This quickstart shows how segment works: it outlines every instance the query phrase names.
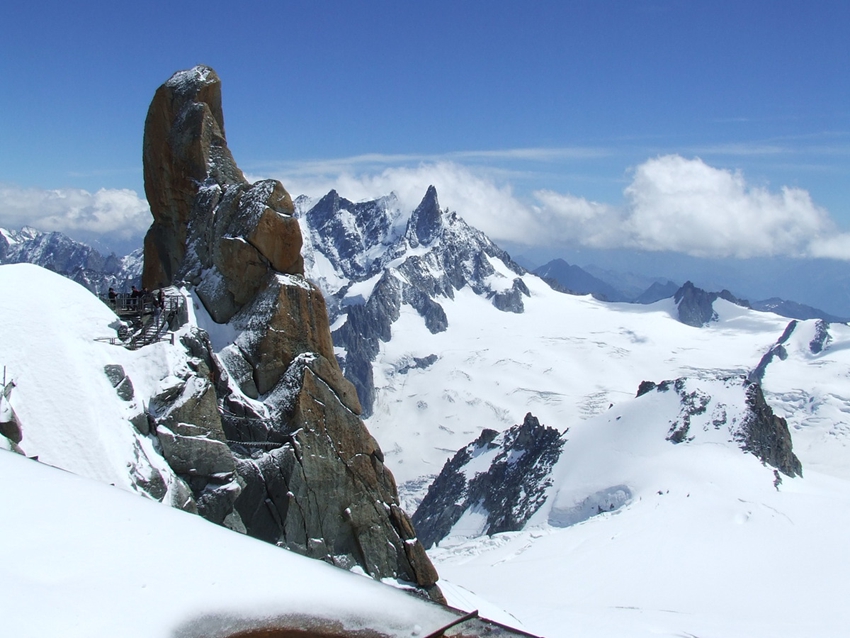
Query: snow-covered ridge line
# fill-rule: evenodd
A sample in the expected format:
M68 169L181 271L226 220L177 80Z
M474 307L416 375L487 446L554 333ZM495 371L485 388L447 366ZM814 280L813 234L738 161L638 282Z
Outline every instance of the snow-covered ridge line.
M465 538L521 530L528 524L567 527L627 505L646 488L636 476L640 464L669 457L669 450L663 450L660 441L678 447L713 445L751 455L774 470L769 479L777 489L782 482L780 471L787 479L802 475L802 466L793 452L790 434L785 420L775 416L765 401L758 384L741 377L714 380L681 378L658 383L642 382L636 397L611 407L607 413L575 426L562 435L555 429L543 426L529 413L523 423L498 434L488 429L448 461L413 516L421 540L429 547L447 537ZM713 480L710 468L703 468L705 480ZM582 472L572 466L581 457ZM630 439L627 446L617 437ZM561 461L562 451L569 460Z

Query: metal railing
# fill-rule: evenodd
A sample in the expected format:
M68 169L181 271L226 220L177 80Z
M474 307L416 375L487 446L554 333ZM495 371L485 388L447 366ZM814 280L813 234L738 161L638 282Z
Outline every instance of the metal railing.
M163 293L161 299L157 294L145 293L139 294L120 293L111 295L99 295L100 300L116 313L126 324L118 328L116 337L97 339L134 350L153 343L170 340L174 344L174 336L169 329L171 323L182 308L184 301L182 295L173 293Z

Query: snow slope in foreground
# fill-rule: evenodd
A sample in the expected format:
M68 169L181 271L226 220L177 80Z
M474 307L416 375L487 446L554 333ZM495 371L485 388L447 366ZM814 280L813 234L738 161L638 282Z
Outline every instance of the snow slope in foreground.
M701 381L698 385L713 398L704 412L691 420L692 439L676 445L665 439L680 407L675 391L655 392L616 405L600 416L575 424L568 433L561 457L554 469L549 498L523 531L468 539L450 537L428 552L443 577L511 610L530 631L548 636L628 637L655 636L722 636L726 638L790 638L847 636L850 614L846 601L850 551L845 535L850 523L850 481L804 469L805 478L785 478L776 490L773 470L729 440L730 429L713 425L721 406L730 423L735 420L737 382Z
M446 610L374 581L215 526L200 518L126 492L0 450L0 544L5 550L0 565L0 634L17 638L60 636L71 638L180 638L223 637L237 630L272 625L294 615L341 622L349 631L369 626L390 636L423 636L456 618Z

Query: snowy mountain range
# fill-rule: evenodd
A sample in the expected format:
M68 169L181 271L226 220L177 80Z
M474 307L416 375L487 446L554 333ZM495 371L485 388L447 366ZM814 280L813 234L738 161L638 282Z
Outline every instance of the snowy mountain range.
M850 401L843 379L850 374L850 327L816 318L795 320L754 309L728 292L710 293L688 284L650 304L607 303L586 295L564 294L521 268L452 213L441 209L431 188L415 212L403 213L391 197L354 205L333 193L318 202L299 199L296 209L305 239L305 269L335 300L332 312L335 344L349 379L370 393L368 426L385 450L386 462L402 483L402 495L415 520L441 574L499 602L544 635L564 635L565 627L581 635L840 635L844 613L836 607L818 616L814 595L799 596L794 587L753 597L752 593L787 569L787 582L816 582L823 600L837 601L833 593L850 558L833 532L848 521ZM335 219L346 219L344 234L334 236L330 225L314 221L319 210L334 210ZM369 232L366 209L382 217L379 234ZM777 564L777 553L806 556L801 562ZM550 441L539 447L517 446L516 440ZM837 506L826 513L819 509L833 498Z
M74 240L59 232L44 232L28 227L18 230L8 230L0 228L0 264L28 263L37 265L72 279L96 294L105 294L111 286L117 291L129 292L132 285L140 286L143 259L142 250L138 249L123 257L112 254L105 257L92 247Z
M371 413L368 424L380 439L403 481L436 474L448 458L487 428L502 431L530 411L542 422L562 430L606 410L609 405L632 395L642 380L688 377L717 379L750 374L785 331L790 321L772 313L755 311L729 293L708 293L686 283L674 296L649 304L604 303L591 297L560 293L513 262L507 255L455 213L440 209L435 189L429 189L416 211L402 212L393 196L354 205L334 192L317 201L297 199L296 209L305 239L305 267L309 276L321 286L328 297L337 355ZM850 407L841 393L833 393L814 386L799 390L812 399L808 414L799 414L780 399L780 414L807 439L804 424L827 423L815 413ZM804 377L823 366L808 355L795 362ZM767 399L787 396L790 389L772 385L769 373L764 382ZM811 319L794 323L799 331L813 332L825 322ZM827 331L845 331L842 324L831 324Z
M602 300L615 302L622 301L645 304L649 304L674 295L680 286L667 279L650 279L640 276L609 271L594 267L583 268L560 259L554 259L543 265L536 268L531 272L540 276L556 288L560 286L564 291L576 294L591 294ZM822 319L829 322L847 323L848 319L836 316L814 307L775 297L768 299L743 303L754 309L771 312L785 317L797 319Z
M469 226L455 213L440 208L436 190L432 185L413 213L401 214L394 196L355 205L333 191L315 203L302 199L296 201L296 210L305 240L305 272L320 285L327 299L334 340L345 375L356 387L365 416L372 414L375 407L375 384L372 363L379 352L381 343L389 341L403 308L410 308L420 317L429 333L435 335L447 331L448 320L442 304L455 298L455 291L468 290L489 301L501 312L523 313L523 298L529 294L520 276L525 272L481 232ZM412 365L421 367L425 361L432 361L430 352Z

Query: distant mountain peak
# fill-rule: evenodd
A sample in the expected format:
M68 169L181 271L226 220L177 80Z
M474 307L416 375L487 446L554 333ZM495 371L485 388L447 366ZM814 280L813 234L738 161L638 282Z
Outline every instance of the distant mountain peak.
M556 290L570 294L591 294L600 300L616 302L628 299L617 289L576 265L572 265L560 258L556 258L534 270L533 273L541 277Z
M709 292L697 287L690 281L686 281L676 293L673 298L678 308L678 317L681 322L696 327L702 327L716 320L718 316L713 307L713 302L719 298L745 308L751 308L749 302L738 298L726 289L719 292Z
M402 211L395 193L373 200L353 203L332 191L308 208L310 201L297 199L305 244L305 265L308 276L325 288L332 322L338 325L333 335L346 376L355 385L365 415L370 414L374 395L372 363L379 350L379 342L391 339L393 323L399 319L402 304L412 307L423 320L429 333L438 333L447 330L448 320L441 304L442 299L454 299L456 291L467 287L501 312L523 313L523 299L530 296L528 286L519 278L526 272L483 233L469 225L458 214L441 209L436 186L430 185L417 207L409 214Z
M436 188L432 185L427 188L426 193L418 207L414 210L409 220L407 237L412 247L416 247L420 245L430 245L437 238L442 227L442 213L440 207Z
M80 284L95 293L105 293L111 286L119 291L129 291L131 286L140 284L141 270L140 249L121 259L113 254L105 256L92 247L77 241L59 232L43 232L25 225L20 231L0 229L0 264L29 263L37 265L62 275Z

